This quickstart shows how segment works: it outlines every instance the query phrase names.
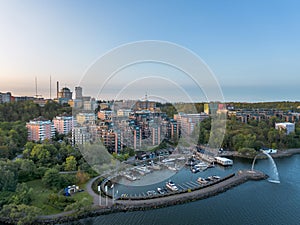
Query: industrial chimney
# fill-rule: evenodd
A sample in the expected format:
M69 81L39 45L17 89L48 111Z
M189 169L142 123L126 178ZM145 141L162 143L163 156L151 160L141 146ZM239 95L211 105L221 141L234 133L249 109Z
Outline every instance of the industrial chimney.
M57 100L59 98L58 93L59 95L59 81L57 81Z

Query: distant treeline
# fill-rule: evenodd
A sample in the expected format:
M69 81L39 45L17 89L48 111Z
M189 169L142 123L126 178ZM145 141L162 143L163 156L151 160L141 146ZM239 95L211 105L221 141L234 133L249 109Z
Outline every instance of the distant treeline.
M47 119L51 119L51 120L57 115L61 114L65 112L68 114L71 114L72 110L70 106L68 105L62 105L56 102L52 101L48 101L45 105L46 106L40 106L32 101L23 101L21 102L15 102L0 104L0 122L13 122L17 121L28 122L28 121L37 117L42 116Z
M287 111L300 111L300 109L297 108L300 107L300 102L298 101L293 102L291 101L281 101L279 102L264 102L252 103L234 102L229 102L226 104L233 106L237 109L271 109Z
M289 101L284 101L280 102L261 102L255 103L233 102L228 102L224 103L229 107L230 106L234 107L234 109L262 109L290 111L296 112L300 112L300 102L296 101L295 102ZM158 103L157 106L161 108L162 112L166 112L169 117L172 118L174 114L177 114L178 112L193 113L197 112L199 113L204 111L204 103Z
M275 129L275 122L282 122L279 118L273 117L266 121L262 120L263 121L250 120L246 123L241 122L234 117L230 117L227 121L226 128L226 133L224 138L222 147L227 150L233 150L238 151L242 153L251 153L255 155L255 151L260 149L264 147L277 149L298 148L300 147L300 122L297 121L295 131L287 135L284 130L279 130ZM211 126L211 122L209 118L201 122L200 127L199 144L204 144L208 143L210 136Z
M32 101L25 101L23 102L16 102L0 104L0 158L8 158L10 159L16 156L16 153L20 153L27 141L27 133L26 122L37 117L42 116L47 119L53 119L57 115L64 113L64 112L69 114L72 112L71 108L67 105L63 106L55 102L51 101L47 103L42 107Z

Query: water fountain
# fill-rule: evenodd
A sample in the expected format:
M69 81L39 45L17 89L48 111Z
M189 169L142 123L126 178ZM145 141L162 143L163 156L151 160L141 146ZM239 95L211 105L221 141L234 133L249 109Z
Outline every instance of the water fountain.
M268 157L269 163L270 161L272 165L272 169L273 173L268 180L269 182L276 183L280 183L279 176L279 175L276 164L272 157L271 158L270 154L266 153L265 151L261 151L263 155L264 154ZM252 170L254 169L255 161L256 163L256 158L260 155L262 154L257 154L259 155L256 155L253 161L252 166Z

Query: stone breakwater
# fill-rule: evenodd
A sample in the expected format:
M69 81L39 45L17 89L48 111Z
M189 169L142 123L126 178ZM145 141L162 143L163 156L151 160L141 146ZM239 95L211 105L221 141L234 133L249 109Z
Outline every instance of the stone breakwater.
M207 185L184 191L171 193L167 195L160 195L136 199L132 198L123 199L115 200L113 205L105 207L103 206L94 207L93 209L83 213L79 214L68 215L62 216L53 216L53 218L45 218L41 217L34 223L43 224L52 224L65 223L89 217L93 217L117 212L140 211L165 207L189 202L207 198L218 194L226 191L249 180L262 180L267 178L267 175L259 171L243 170L238 172L235 174L231 174L219 180Z

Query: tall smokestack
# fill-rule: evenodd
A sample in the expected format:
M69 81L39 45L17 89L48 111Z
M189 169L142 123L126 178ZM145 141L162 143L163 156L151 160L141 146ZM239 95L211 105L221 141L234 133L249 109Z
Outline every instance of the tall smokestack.
M57 98L58 100L59 87L59 81L57 81Z

